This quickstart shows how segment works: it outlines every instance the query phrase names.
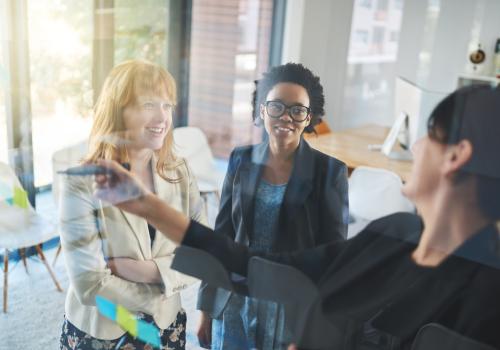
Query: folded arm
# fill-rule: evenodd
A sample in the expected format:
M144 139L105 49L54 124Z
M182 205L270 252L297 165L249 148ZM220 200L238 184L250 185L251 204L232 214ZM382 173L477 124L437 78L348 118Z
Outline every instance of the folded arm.
M95 296L100 295L122 305L132 311L139 311L152 314L157 310L164 296L160 285L131 282L112 274L112 270L107 267L103 249L104 239L99 232L100 220L96 214L99 209L99 204L93 200L90 187L83 179L71 178L64 184L61 195L61 240L66 262L67 269L70 281L80 302L85 305L95 305Z

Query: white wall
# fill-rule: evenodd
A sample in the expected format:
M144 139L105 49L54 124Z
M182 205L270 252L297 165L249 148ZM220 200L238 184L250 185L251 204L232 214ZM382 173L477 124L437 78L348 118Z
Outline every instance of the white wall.
M471 66L468 61L469 52L475 49L480 42L488 57L483 68L484 74L491 74L493 70L492 55L496 39L500 37L500 0L446 0L436 1L406 0L402 28L397 70L399 74L425 88L434 91L450 92L456 88L458 75L471 72ZM436 2L438 6L431 6L432 2Z
M284 39L283 62L300 62L310 69L321 78L322 84L325 90L326 103L325 108L326 112L325 119L332 128L340 128L342 122L340 115L342 110L343 84L345 77L345 73L353 5L352 0L288 0Z
M492 53L496 39L500 37L500 0L405 0L403 18L400 36L396 73L430 90L445 92L450 92L456 87L458 75L469 72L468 54L480 41L487 54L487 60L484 66L485 74L493 71ZM294 61L302 63L319 75L325 89L326 105L326 120L332 128L339 129L357 124L343 111L348 49L354 0L289 0L286 17L283 62ZM386 121L393 119L392 114Z

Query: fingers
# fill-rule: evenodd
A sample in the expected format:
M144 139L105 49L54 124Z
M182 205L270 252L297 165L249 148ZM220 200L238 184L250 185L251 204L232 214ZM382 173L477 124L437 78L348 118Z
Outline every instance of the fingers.
M299 350L297 346L295 344L291 344L290 346L289 344L288 350Z
M97 175L96 177L96 181L98 176L102 177L106 178L108 182L115 180L118 180L114 177L118 177L119 179L123 179L128 177L129 172L121 165L117 162L113 160L102 159L98 159L96 163L97 163L97 165L101 166L109 170L109 174L101 175ZM104 181L103 180L101 177L101 181Z
M199 343L202 348L209 349L211 348L211 320L203 311L202 313L201 321L200 323L197 334Z

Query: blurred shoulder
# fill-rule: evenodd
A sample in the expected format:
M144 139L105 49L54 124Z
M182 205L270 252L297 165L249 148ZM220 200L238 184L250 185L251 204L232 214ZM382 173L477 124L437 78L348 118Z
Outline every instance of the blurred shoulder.
M373 221L362 232L368 232L371 234L377 234L398 239L412 241L418 241L419 238L423 229L423 223L421 217L415 214L407 212L398 212Z

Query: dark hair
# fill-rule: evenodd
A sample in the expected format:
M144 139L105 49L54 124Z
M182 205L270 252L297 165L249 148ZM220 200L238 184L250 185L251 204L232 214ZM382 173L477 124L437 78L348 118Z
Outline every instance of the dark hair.
M260 105L264 103L269 92L273 87L279 83L283 83L287 82L297 84L305 88L308 94L310 102L311 117L310 124L306 127L304 131L309 133L314 132L314 126L320 123L324 113L324 97L323 88L320 82L320 78L314 75L311 70L298 63L289 63L271 68L267 73L264 73L262 79L254 81L256 87L253 96L253 119L256 124L259 119L260 109Z
M450 145L459 143L462 139L460 136L460 130L462 123L463 114L462 112L465 102L470 95L485 90L491 90L491 87L485 86L471 86L459 89L449 95L436 106L429 117L427 124L428 137L442 144L448 144ZM474 174L460 169L454 178L455 184L472 178L476 178L476 192L478 204L482 213L488 218L493 221L500 221L500 179L479 174Z

